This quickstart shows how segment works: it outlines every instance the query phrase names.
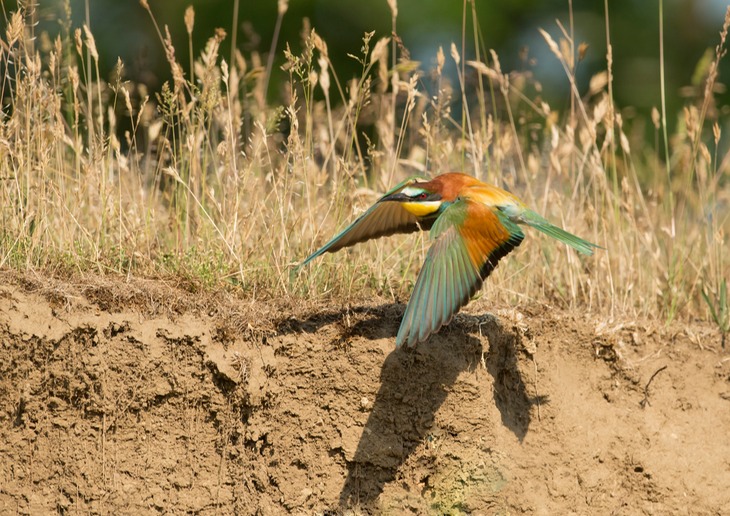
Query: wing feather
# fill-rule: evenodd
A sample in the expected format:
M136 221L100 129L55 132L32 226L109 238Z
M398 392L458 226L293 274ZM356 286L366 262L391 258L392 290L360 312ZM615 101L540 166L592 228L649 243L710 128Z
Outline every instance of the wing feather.
M397 346L403 345L412 346L425 340L453 318L460 308L467 304L497 264L500 259L520 244L524 235L519 227L501 215L498 210L473 200L461 198L449 206L435 222L430 235L433 241L415 285L401 324L396 341Z
M345 247L351 246L368 240L398 233L408 233L418 231L423 225L419 226L417 218L402 207L401 203L392 201L382 201L382 199L397 192L419 180L424 181L415 175L402 182L386 193L369 209L322 247L307 258L298 266L297 270L326 252L334 252ZM428 225L423 229L429 229Z
M443 303L441 303L441 311L440 316L442 320L448 319L450 312L450 307L454 305L455 300L454 291L454 282L449 283L448 281L444 281L441 287L443 290ZM446 260L444 264L444 278L447 279L453 276L453 260Z

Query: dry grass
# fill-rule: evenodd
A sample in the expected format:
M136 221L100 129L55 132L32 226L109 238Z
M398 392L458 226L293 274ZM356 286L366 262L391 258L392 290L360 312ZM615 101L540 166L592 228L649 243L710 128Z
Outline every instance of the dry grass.
M347 82L337 75L324 40L305 25L303 41L273 41L272 48L285 48L287 85L284 103L268 103L271 74L283 73L256 53L225 58L218 51L226 33L218 31L187 67L178 62L168 33L159 31L174 78L158 92L149 95L143 86L124 82L123 64L118 62L116 80L102 81L93 35L83 28L54 40L33 33L32 21L19 12L7 14L10 21L2 43L2 124L0 128L0 267L72 274L85 272L192 278L211 288L234 288L253 300L269 297L355 297L375 295L405 300L427 246L427 236L401 236L324 257L293 279L290 269L378 197L379 193L407 175L462 170L509 189L550 219L608 249L586 259L535 234L497 269L486 291L495 304L534 300L616 316L711 318L702 291L719 312L730 252L724 237L728 224L727 156L713 95L730 17L725 23L701 93L686 105L678 131L664 139L666 113L652 115L658 143L639 132L625 133L620 108L613 103L610 42L606 71L593 77L589 91L579 91L574 72L584 50L572 37L572 28L553 27L542 33L572 89L570 107L561 113L541 100L539 82L530 72L507 72L501 68L497 54L482 47L478 26L472 26L476 61L464 61L466 41L439 52L432 70L412 61L399 40L366 34L356 59L362 64L361 77ZM187 11L185 23L191 37L194 29L194 12ZM394 30L397 26L397 5L391 1ZM286 14L286 2L279 2L279 20Z

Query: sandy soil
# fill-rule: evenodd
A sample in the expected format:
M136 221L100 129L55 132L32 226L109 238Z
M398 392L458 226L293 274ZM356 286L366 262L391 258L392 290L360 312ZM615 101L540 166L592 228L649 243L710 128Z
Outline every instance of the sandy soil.
M730 514L730 353L721 349L719 337L711 326L614 321L535 306L503 311L487 306L486 294L442 332L413 351L393 350L403 305L331 302L328 306L275 302L254 304L154 282L88 279L74 283L4 274L0 283L0 514L84 513L89 514L187 513L206 514Z

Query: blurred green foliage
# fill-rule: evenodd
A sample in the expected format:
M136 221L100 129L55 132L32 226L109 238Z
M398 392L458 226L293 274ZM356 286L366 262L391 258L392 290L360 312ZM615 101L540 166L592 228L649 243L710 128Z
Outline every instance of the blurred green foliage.
M474 6L484 48L496 50L505 71L534 66L536 76L544 86L544 95L552 106L568 100L568 82L559 63L549 52L537 29L544 28L557 40L561 35L556 19L569 31L571 5L576 44L587 42L588 50L577 71L579 85L585 90L592 75L606 68L606 22L604 2L597 0L476 0ZM119 56L124 61L127 79L145 83L155 91L170 76L163 49L148 14L137 1L99 0L42 0L38 2L21 2L27 7L35 4L39 31L57 34L62 26L66 10L70 7L72 28L79 27L88 20L108 74ZM659 25L657 0L608 1L611 44L613 52L614 94L618 106L635 108L644 113L659 105ZM288 42L295 52L299 50L303 20L307 19L327 43L336 72L343 80L359 74L359 64L347 57L347 53L358 53L364 31L376 30L376 37L391 34L391 13L386 0L292 0L284 17L276 53L276 63L283 63L283 49ZM195 9L194 54L198 53L215 28L222 27L228 34L221 54L228 57L234 29L238 47L245 53L258 50L265 60L271 45L277 13L277 0L242 1L238 3L238 19L233 20L235 0L195 0L187 1L149 0L159 26L168 26L176 48L178 60L184 65L189 62L187 38L183 17L186 7L192 5ZM726 6L725 0L665 0L665 46L668 113L677 113L683 104L695 94L701 96L703 55L717 44ZM396 31L413 58L422 62L426 70L434 60L438 47L443 46L447 54L452 41L461 49L462 23L466 21L465 58L474 57L474 36L471 15L473 3L451 0L399 1ZM273 76L268 100L276 100L277 85L286 78L283 72ZM722 88L718 93L720 108L727 109L728 94ZM4 2L6 11L17 9L17 2ZM721 68L720 84L729 74Z

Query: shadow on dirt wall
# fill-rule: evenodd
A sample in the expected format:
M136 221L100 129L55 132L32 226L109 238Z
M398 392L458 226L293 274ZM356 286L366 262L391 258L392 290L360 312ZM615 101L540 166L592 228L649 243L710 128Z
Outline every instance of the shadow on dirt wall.
M367 508L376 500L386 484L394 480L401 466L424 439L429 439L435 416L462 371L474 371L484 361L487 370L493 379L493 400L501 415L502 422L521 442L530 426L530 407L537 402L546 403L545 399L534 399L529 396L518 366L518 355L521 351L521 336L504 328L493 315L488 314L480 317L461 315L439 333L414 349L396 349L387 356L381 369L380 386L354 456L347 463L348 474L340 495L340 509L356 506ZM403 309L402 305L389 304L374 308L353 307L328 314L319 313L296 323L289 331L315 332L323 325L342 324L344 338L356 335L371 339L380 338L394 338ZM354 324L345 324L348 317L355 319ZM490 348L485 351L482 342Z

